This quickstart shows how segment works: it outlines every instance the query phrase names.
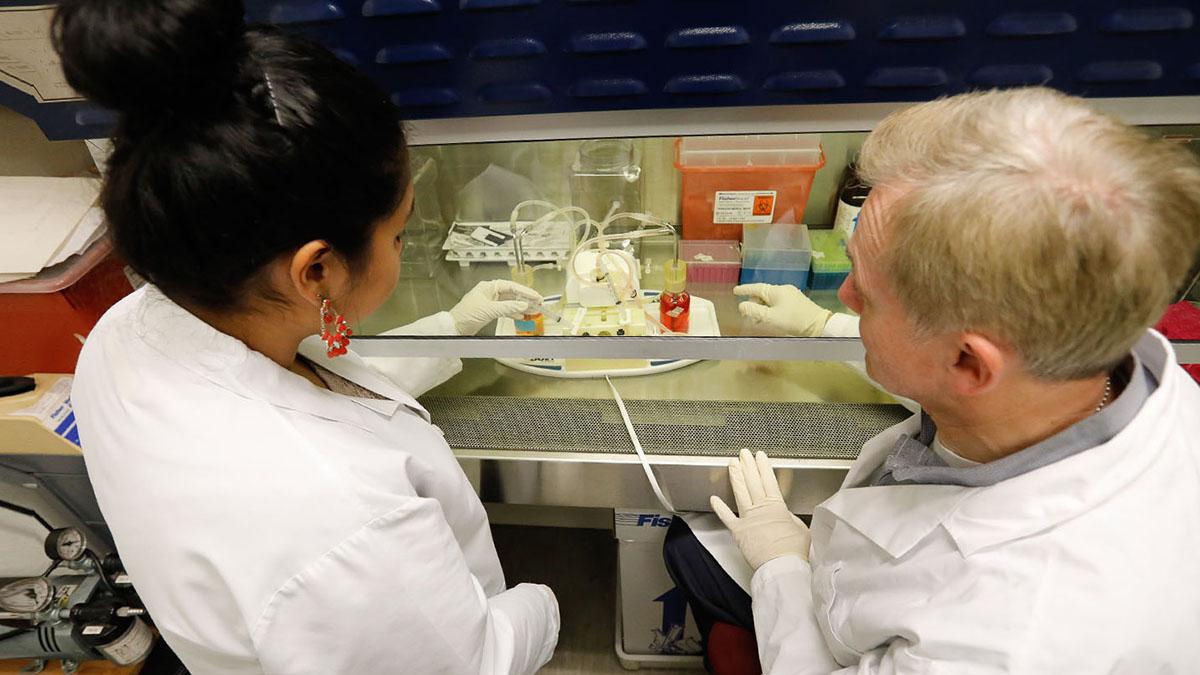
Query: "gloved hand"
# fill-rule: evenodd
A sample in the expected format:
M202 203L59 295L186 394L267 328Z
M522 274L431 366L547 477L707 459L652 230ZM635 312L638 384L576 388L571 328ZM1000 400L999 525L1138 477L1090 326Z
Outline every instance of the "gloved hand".
M735 295L750 296L752 300L739 303L739 311L744 316L792 336L809 337L819 337L826 324L833 313L820 307L794 286L757 283L736 286L733 291Z
M542 303L544 298L531 288L506 280L494 280L479 283L469 292L449 311L460 335L466 336L475 334L490 322L501 317L515 317Z
M746 449L741 449L738 459L731 460L729 467L730 480L738 509L736 516L720 498L713 495L709 501L715 513L730 530L734 540L751 567L755 570L773 559L788 555L798 555L807 560L811 537L808 527L797 517L790 513L782 497L772 466L766 454L760 450L755 457Z

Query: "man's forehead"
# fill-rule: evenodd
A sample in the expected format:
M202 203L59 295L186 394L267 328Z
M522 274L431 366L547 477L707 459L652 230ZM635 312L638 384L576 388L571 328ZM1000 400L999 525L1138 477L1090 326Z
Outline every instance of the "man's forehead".
M873 191L864 204L858 216L858 221L853 235L848 244L848 248L852 256L860 259L867 256L872 257L882 249L882 227L885 217L881 204L882 199Z
M894 203L910 191L913 186L890 183L873 187L860 212L854 235L848 245L852 250L852 254L875 256L882 251L887 232L887 227L890 220L890 210Z

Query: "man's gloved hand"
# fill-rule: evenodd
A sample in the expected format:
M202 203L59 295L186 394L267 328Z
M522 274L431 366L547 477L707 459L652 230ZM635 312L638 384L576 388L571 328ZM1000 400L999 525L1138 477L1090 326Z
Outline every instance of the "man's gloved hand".
M744 316L792 336L809 337L820 336L826 324L833 313L820 307L794 286L757 283L736 286L733 291L735 295L750 296L752 300L739 303L739 311Z
M798 555L807 560L811 537L808 527L797 517L790 513L783 499L769 458L760 450L755 457L746 449L741 449L738 459L731 460L729 467L730 480L738 509L736 516L720 498L713 495L709 501L714 511L731 532L734 540L751 567L755 570L773 559L788 555Z
M479 283L469 292L449 311L460 335L466 336L475 334L490 322L501 317L515 317L542 303L544 298L531 288L506 280L494 280Z

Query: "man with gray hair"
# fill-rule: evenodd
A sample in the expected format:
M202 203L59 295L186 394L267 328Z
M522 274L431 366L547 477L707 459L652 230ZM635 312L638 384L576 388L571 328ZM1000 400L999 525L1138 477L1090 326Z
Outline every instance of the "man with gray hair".
M1038 88L961 95L911 107L888 116L866 140L858 166L872 189L848 248L854 268L838 295L860 318L829 314L794 289L752 287L742 312L798 336L862 334L868 375L887 390L920 403L922 412L866 443L839 492L815 509L811 531L789 513L767 457L745 452L729 466L738 515L715 496L712 504L752 567L752 617L765 673L1200 673L1200 389L1177 365L1169 342L1149 328L1173 299L1200 249L1200 167L1186 149L1144 135L1060 93ZM681 558L682 545L668 543L667 562L694 604L712 597Z

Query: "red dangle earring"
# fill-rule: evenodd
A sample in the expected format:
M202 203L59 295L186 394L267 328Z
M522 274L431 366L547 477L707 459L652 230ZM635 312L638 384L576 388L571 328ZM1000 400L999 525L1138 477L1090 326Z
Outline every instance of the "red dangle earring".
M347 346L353 333L347 324L343 315L335 313L330 299L322 297L320 310L321 324L320 338L327 344L327 357L334 358L347 353Z

